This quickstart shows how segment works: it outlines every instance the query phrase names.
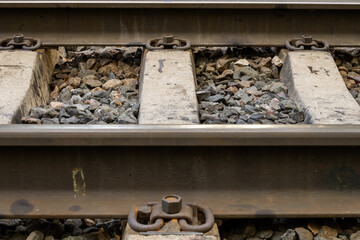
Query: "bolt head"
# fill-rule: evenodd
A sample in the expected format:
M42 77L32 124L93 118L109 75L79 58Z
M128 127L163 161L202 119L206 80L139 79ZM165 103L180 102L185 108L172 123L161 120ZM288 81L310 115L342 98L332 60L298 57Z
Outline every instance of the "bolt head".
M176 195L166 195L162 200L162 210L166 213L170 214L174 214L180 212L182 208L182 198Z
M174 40L174 36L171 34L167 34L163 35L163 42L166 43L172 43Z
M303 35L302 38L303 43L311 43L312 41L312 36L310 35Z
M13 38L15 43L22 43L24 40L23 34L15 34Z

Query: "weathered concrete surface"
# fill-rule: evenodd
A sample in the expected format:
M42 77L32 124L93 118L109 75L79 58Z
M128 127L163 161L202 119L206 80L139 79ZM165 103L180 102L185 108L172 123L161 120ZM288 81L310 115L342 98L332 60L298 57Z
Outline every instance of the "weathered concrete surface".
M289 95L296 103L298 108L305 111L305 122L316 124L360 124L360 109L359 105L348 91L334 61L330 53L315 51L296 51L294 52L289 52L286 58L279 78L286 84L289 90Z
M18 50L16 51L0 51L0 87L1 91L0 98L0 124L20 123L21 117L27 115L29 111L32 107L38 106L47 102L49 98L49 92L48 85L51 79L51 75L56 62L57 62L57 51L53 50L44 51L43 49L36 52L28 51Z
M187 51L161 50L159 51L149 51L144 54L143 67L140 82L140 99L139 124L199 124L198 106L195 88L195 76L193 66L192 52Z
M178 230L173 228L174 227L165 227L170 224L173 225L172 222L176 221L177 223L177 220L172 220L169 222L158 232L160 234L146 235L142 235L135 231L131 229L129 225L127 224L124 232L122 238L124 240L220 240L220 236L217 224L215 223L213 227L210 231L200 235L191 234L181 235ZM175 233L180 235L170 234L168 233ZM172 232L171 229L175 229Z

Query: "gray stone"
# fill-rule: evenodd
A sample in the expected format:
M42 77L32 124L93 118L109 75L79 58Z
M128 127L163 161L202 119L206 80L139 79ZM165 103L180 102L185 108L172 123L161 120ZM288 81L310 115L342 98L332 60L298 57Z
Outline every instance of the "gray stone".
M40 119L46 112L46 109L40 108L32 108L30 111L30 115L28 115L32 118Z
M303 122L305 119L304 113L302 112L296 112L294 113L289 113L289 115L294 121L299 122Z
M247 122L242 119L238 119L236 123L237 124L247 124L245 123Z
M94 111L102 104L94 99L90 99L90 105L88 109L91 111Z
M42 118L41 121L42 124L58 124L60 123L58 118Z
M202 113L200 116L200 120L203 121L218 122L220 122L220 118L219 113L211 114L206 113Z
M340 235L338 236L340 240L349 240L347 236L345 235ZM359 237L359 239L360 239L360 238Z
M201 101L209 97L210 95L211 97L211 93L209 91L203 90L199 90L201 91L196 91L196 93L198 101Z
M233 79L238 80L241 78L241 72L239 70L235 70L233 74Z
M103 91L99 91L92 93L92 97L99 98L108 98L109 94L107 91L101 90Z
M101 81L92 79L90 79L86 81L86 85L91 88L101 87L103 84Z
M281 92L287 93L288 90L286 86L281 82L276 82L272 84L269 90L269 91L274 93L277 94Z
M256 229L254 225L255 224L249 223L251 224L247 224L243 230L242 235L243 238L247 238L254 237L256 233Z
M65 102L70 100L71 98L71 93L69 89L67 88L63 88L60 93L58 97L58 100L62 102Z
M277 56L274 56L271 61L271 63L277 67L281 67L283 65L283 61Z
M318 234L317 235L318 237L322 237L326 239L329 239L331 237L337 237L338 234L336 229L334 229L325 225L321 227Z
M69 115L70 116L79 116L80 114L80 113L77 107L72 105L69 105L64 108Z
M42 117L47 118L57 118L59 116L59 112L56 110L52 108L50 109L49 109L44 113Z
M0 219L0 227L4 227L9 228L15 227L23 223L24 222L20 219Z
M81 78L79 77L70 77L67 82L68 84L69 85L75 88L79 87L81 83Z
M299 238L299 240L313 240L313 234L308 230L302 227L297 227L299 228L295 228L295 230Z
M288 99L289 100L282 100L279 105L280 105L281 109L284 110L289 110L296 109L296 105L292 100Z
M281 237L285 234L283 232L275 231L272 237L271 236L271 240L281 240Z
M70 91L72 95L76 95L83 96L87 93L88 93L85 89L77 88L75 89L74 89Z
M44 238L44 234L42 232L38 231L34 231L30 233L30 235L25 239L28 240L43 240Z
M225 99L225 97L224 96L220 94L216 94L216 95L211 96L205 99L206 101L215 102L226 102Z
M115 88L121 86L122 82L120 80L116 79L110 79L112 80L108 80L106 83L105 82L102 86L103 89L107 90Z
M259 73L255 70L252 68L248 66L244 66L243 68L242 66L241 73L243 75L245 75L252 79L257 79L257 78L259 75Z
M96 73L96 71L92 70L81 70L78 72L78 76L81 78L84 78L88 76L95 75Z
M296 240L296 234L295 230L291 229L288 229L280 238L280 240Z
M230 62L228 59L218 59L216 63L216 64L217 71L218 69L221 73L222 72L227 69L228 69Z
M250 118L254 120L259 120L265 117L264 116L262 113L254 113L250 115Z
M22 117L21 119L21 123L26 124L41 124L41 120L36 118L32 118L28 116L26 117Z
M360 231L358 231L350 235L350 240L360 240Z
M118 118L118 120L117 118L118 123L123 124L137 124L137 121L135 117L127 115L128 114L122 113Z
M268 239L272 237L274 233L272 230L268 229L268 230L261 231L256 234L258 236L260 237L258 238L264 239Z
M82 97L81 97L78 95L73 95L70 100L69 100L71 104L78 104L82 103Z
M77 124L79 123L79 119L75 116L73 116L69 118L61 118L60 121L61 124Z

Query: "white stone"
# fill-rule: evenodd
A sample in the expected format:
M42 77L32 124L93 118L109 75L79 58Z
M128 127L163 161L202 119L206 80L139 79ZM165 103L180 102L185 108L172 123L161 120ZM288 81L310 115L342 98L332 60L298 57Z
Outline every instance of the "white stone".
M240 66L248 66L249 64L249 62L245 59L241 59L237 61L233 64Z
M0 124L20 123L21 117L28 115L29 111L32 107L38 106L46 103L49 99L49 90L48 85L50 81L54 63L57 59L57 55L50 51L47 53L43 50L39 50L38 52L18 50L20 51L0 51L0 87L1 91L0 98Z
M139 124L199 124L197 97L195 91L195 77L193 67L193 62L191 52L186 51L162 50L160 51L149 51L145 54L143 62L143 68L140 81L140 99Z
M273 64L277 67L281 67L283 65L283 61L277 56L274 56L271 61L272 63Z
M315 51L296 51L294 52L289 52L286 58L282 69L280 79L287 85L289 95L295 102L300 110L305 110L305 121L309 123L318 124L360 124L360 106L351 95L346 87L334 61L330 53Z

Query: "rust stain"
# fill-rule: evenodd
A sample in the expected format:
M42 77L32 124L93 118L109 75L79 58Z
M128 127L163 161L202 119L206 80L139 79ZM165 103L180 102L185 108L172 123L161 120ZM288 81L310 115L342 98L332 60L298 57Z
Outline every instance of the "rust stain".
M81 206L75 205L71 206L69 209L69 211L74 212L80 211L82 209Z
M34 208L33 204L31 204L28 200L24 199L21 199L16 201L11 205L10 212L15 215L22 215L27 214L33 210Z
M72 171L73 184L74 192L74 198L77 198L86 196L86 185L85 180L84 173L82 168L74 168Z

